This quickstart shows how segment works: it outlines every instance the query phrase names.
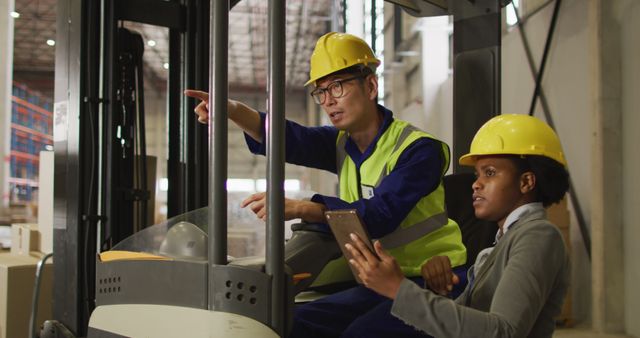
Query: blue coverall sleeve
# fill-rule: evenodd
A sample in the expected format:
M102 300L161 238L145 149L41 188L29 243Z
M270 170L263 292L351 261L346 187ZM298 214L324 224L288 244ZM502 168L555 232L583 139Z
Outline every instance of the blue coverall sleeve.
M336 174L336 151L335 144L338 132L336 128L327 126L315 127L309 127L303 126L287 119L285 129L285 161L289 163L329 171ZM266 151L266 142L258 142L245 133L245 140L250 151L255 154L265 155ZM266 114L260 112L262 132L266 140L265 123Z

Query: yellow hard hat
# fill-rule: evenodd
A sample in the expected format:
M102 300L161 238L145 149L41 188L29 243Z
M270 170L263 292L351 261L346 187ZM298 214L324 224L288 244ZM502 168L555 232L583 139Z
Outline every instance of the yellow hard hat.
M520 114L498 115L485 123L478 131L474 137L470 147L470 152L459 159L460 165L473 166L478 156L493 155L538 155L545 156L554 160L566 167L567 165L558 136L550 126L538 118Z
M305 87L321 78L346 68L360 64L373 68L377 67L381 61L375 57L372 50L366 42L360 38L350 34L331 32L322 36L318 40L310 61L310 79L305 83Z

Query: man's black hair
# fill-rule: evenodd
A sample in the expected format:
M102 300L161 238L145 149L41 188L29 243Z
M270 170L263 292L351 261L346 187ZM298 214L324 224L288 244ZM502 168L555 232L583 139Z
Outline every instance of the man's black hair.
M543 206L547 207L562 200L569 188L569 173L562 164L546 156L534 155L529 155L525 156L508 156L512 160L521 174L528 171L533 172L536 177L536 185L534 190L536 197L536 201L542 202Z
M373 69L364 65L358 64L335 72L328 75L326 76L336 75L347 74L358 75L362 75L363 80L366 76L367 76L374 73Z

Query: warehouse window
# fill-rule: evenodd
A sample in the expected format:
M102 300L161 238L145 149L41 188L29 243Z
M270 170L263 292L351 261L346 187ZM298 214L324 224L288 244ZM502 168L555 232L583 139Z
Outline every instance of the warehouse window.
M520 11L520 0L513 0L506 8L506 22L508 26L513 26L517 24L517 19L516 10ZM518 14L520 13L519 11Z

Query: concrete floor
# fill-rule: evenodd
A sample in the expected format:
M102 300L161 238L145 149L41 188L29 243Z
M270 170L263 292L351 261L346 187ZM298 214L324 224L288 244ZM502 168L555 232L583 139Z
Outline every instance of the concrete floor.
M557 329L552 337L557 338L633 338L627 335L613 334L607 334L597 333L592 331L588 329L580 328L565 328L561 329Z

